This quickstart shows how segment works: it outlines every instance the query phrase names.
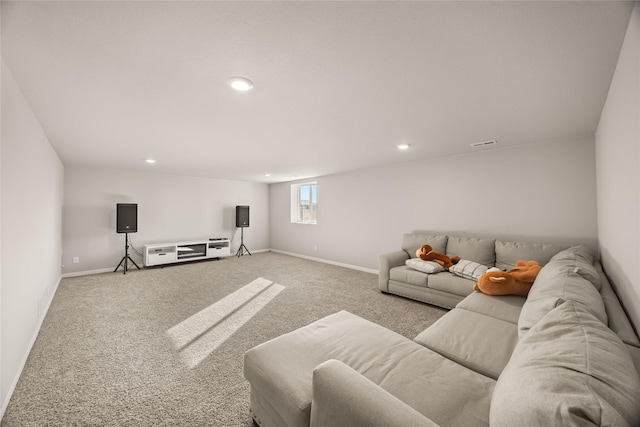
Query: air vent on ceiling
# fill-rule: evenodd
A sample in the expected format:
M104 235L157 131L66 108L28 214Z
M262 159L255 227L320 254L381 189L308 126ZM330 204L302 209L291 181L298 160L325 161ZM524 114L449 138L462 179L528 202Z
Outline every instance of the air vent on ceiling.
M495 140L491 140L487 141L475 143L470 144L471 147L479 147L492 145L497 144L497 141Z

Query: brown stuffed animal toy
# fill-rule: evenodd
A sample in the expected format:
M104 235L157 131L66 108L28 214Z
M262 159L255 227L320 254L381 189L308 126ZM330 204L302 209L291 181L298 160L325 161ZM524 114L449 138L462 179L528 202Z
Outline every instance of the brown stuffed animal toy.
M419 248L416 252L416 256L424 261L434 261L448 269L459 261L459 257L455 256L451 257L441 253L433 251L431 246L426 244Z
M514 295L527 296L535 279L542 268L540 264L535 261L517 261L515 268L507 272L499 271L491 271L483 274L475 285L474 290L490 295Z

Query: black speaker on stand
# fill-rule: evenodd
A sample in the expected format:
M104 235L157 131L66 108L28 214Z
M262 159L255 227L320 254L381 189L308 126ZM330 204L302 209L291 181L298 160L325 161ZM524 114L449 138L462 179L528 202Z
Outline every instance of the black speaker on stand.
M141 268L131 259L128 253L129 243L128 234L137 232L137 204L116 204L116 229L117 233L125 233L125 254L115 269L115 273L122 264L124 271L123 275L127 273L128 267L128 263L129 261L139 269Z
M250 256L251 254L248 248L244 245L243 238L243 231L245 227L249 227L249 206L236 206L236 227L241 228L241 244L236 254L237 257L244 255L245 250Z

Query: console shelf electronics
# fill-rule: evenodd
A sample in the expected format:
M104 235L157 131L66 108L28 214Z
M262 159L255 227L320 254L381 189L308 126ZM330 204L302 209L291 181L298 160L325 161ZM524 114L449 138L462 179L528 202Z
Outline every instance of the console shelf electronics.
M212 240L207 240L183 242L153 244L144 246L144 266L150 266L160 265L179 262L199 260L230 256L230 239L214 239Z

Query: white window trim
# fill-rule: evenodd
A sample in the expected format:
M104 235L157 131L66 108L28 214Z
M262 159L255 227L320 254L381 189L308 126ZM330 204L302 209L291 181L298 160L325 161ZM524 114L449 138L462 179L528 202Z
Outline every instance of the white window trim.
M300 224L306 224L313 225L317 224L317 216L315 221L303 221L299 220L298 215L298 211L300 204L299 193L300 195L300 187L308 185L316 185L316 198L317 196L317 181L309 181L307 182L303 182L292 184L291 183L290 213L290 217L291 223Z

